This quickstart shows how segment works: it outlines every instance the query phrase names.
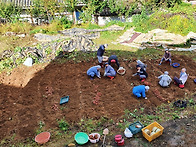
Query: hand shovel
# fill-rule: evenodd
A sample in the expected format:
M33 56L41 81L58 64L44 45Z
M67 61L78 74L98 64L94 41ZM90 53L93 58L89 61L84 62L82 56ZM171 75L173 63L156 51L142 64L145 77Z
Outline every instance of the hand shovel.
M101 146L102 147L106 146L104 145L106 136L109 132L109 130L107 128L103 130L104 137L103 142Z

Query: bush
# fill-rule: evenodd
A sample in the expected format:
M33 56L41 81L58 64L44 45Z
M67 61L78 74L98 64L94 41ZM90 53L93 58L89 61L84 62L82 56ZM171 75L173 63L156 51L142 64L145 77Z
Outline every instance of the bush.
M13 22L13 21L15 22L17 18L18 21L18 16L19 16L21 12L21 8L19 7L15 7L13 3L5 2L3 3L1 3L0 8L0 17L5 19L5 22Z
M11 31L9 32L22 33L29 33L33 28L31 24L26 22L21 22L17 21L16 23L8 23L0 25L0 33L5 34L5 33Z
M117 25L123 27L125 27L125 29L130 28L133 26L130 22L124 22L116 20L112 20L112 21L107 22L105 26L106 27L108 27L112 25Z
M59 128L64 131L67 131L69 129L69 125L65 120L61 119L58 123L59 124Z
M163 11L159 11L159 10L155 12L151 15L150 16L146 15L145 11L144 11L140 14L141 15L137 14L132 17L133 22L131 23L137 28L134 30L145 33L153 29L159 28L162 29L168 30L169 32L183 35L187 35L190 32L196 32L196 24L196 20L194 19L194 15L193 15L196 9L196 6L184 5L183 3L181 4L176 6L172 8L166 9Z

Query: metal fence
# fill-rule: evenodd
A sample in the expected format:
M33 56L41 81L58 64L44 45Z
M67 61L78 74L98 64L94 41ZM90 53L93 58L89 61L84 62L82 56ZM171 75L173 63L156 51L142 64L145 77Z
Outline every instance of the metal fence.
M33 0L0 0L0 4L1 3L9 2L12 3L16 6L19 6L23 8L28 8L33 5ZM78 6L83 6L84 5L81 0L78 0ZM59 3L64 3L64 0L54 0Z
M9 2L14 4L15 6L19 6L23 8L27 8L33 5L33 0L0 0L1 3ZM55 0L59 3L63 3L63 0Z

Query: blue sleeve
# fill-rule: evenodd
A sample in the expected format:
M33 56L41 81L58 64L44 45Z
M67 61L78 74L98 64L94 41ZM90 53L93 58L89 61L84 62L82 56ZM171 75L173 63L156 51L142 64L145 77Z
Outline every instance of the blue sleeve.
M98 74L98 70L96 69L94 69L94 73L95 73L97 77Z
M142 91L142 97L145 98L146 97L145 92L145 87Z
M103 51L105 49L104 45L101 45L100 47Z
M109 69L109 66L105 68L105 73L108 73Z

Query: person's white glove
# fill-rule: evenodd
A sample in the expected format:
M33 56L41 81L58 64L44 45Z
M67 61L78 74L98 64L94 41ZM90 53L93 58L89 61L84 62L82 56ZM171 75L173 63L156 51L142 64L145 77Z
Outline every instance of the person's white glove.
M131 76L136 76L138 74L136 73Z
M147 97L143 98L146 99L147 99Z
M102 76L97 77L100 79L101 77Z

